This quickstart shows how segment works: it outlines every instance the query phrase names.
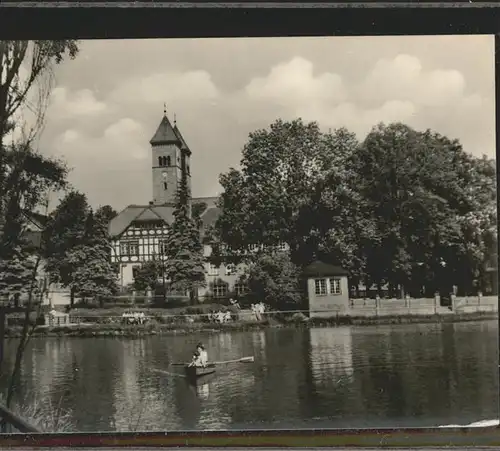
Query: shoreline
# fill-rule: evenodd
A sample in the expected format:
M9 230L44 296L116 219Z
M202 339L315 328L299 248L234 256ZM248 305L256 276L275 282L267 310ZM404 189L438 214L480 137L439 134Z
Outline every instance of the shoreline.
M44 326L38 326L33 333L32 338L74 337L79 338L136 338L159 335L187 335L195 333L210 333L256 331L271 328L300 328L354 326L400 325L452 323L493 320L498 318L498 312L474 312L468 313L421 315L414 315L359 317L350 316L327 318L313 318L306 321L279 321L271 319L258 322L249 322L237 321L219 324L209 323L176 323L170 324L148 323L141 325L85 323L50 327ZM20 339L22 327L18 326L10 326L5 329L5 338Z

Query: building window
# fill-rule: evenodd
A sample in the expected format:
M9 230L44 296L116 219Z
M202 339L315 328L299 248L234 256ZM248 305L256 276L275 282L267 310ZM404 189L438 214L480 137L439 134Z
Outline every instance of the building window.
M165 158L166 164L166 166L171 166L171 158L172 157L168 156Z
M139 241L126 241L128 242L124 242L120 243L120 253L121 255L136 256L139 254Z
M315 294L318 295L326 295L327 293L326 283L326 279L315 279Z
M331 278L330 281L330 294L339 295L341 294L341 289L340 278Z
M253 244L249 246L249 250L253 252L257 251L259 247L259 245L255 244Z
M221 281L219 282L214 283L213 288L214 297L219 298L225 297L226 296L228 291L227 288L227 284L226 284Z
M209 275L211 276L215 276L219 275L219 267L213 264L209 264Z
M187 167L187 174L190 174L190 168L188 164Z
M230 263L225 266L225 271L226 275L232 275L236 273L236 267L235 265Z
M167 190L168 187L167 182L163 182L163 186L164 190Z
M239 295L244 295L247 291L247 287L245 283L241 282L237 282L234 286L234 291L236 295L241 296Z
M158 164L160 167L163 166L163 157L159 156L158 159Z
M134 280L136 279L138 274L139 268L138 266L133 266L132 269L133 278Z
M167 252L167 245L166 241L161 240L160 242L159 240L159 253L163 255L165 255Z
M281 251L285 251L287 250L287 246L286 243L281 243L278 245L278 249Z

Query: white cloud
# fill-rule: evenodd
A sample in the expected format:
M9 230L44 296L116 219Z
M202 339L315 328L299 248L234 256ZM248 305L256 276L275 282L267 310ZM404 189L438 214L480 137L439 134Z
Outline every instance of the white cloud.
M294 57L291 61L274 66L266 77L253 78L244 90L250 98L273 101L285 107L295 107L299 105L343 101L347 96L346 89L339 74L330 73L314 74L312 63L304 58Z
M125 82L117 86L117 88L110 93L109 99L118 104L128 103L153 104L157 104L161 102L173 103L184 102L203 102L209 100L214 100L219 96L219 91L213 82L209 73L201 70L196 71L155 73L149 76L129 79Z
M55 115L66 118L70 117L95 116L107 111L108 109L106 103L97 100L94 95L93 91L89 89L84 89L74 92L69 91L66 87L57 87L52 91L51 96L49 110L51 115Z
M379 59L359 88L360 97L374 101L391 100L407 100L423 106L439 106L449 104L459 99L463 96L466 84L463 76L458 70L437 70L425 71L419 59L411 55L401 54L392 59Z
M99 136L90 136L81 131L73 129L66 130L54 139L55 155L63 158L71 169L69 180L79 189L87 194L92 203L109 203L120 206L122 197L127 202L148 202L150 184L149 179L145 179L144 174L149 174L151 161L145 131L141 124L129 118L122 118L104 129Z
M267 110L269 114L290 118L299 116L307 120L319 122L321 126L334 128L344 126L357 133L361 139L375 125L380 122L386 123L400 121L432 128L433 124L426 122L425 115L429 107L444 114L450 108L462 110L461 114L477 109L484 101L477 93L466 94L466 83L463 75L457 70L434 69L425 71L418 57L405 54L400 54L391 59L379 59L361 80L354 82L348 79L344 80L337 73L327 73L315 74L313 63L305 59L296 57L285 63L280 63L270 69L267 76L252 79L243 90L246 99L253 108Z
M91 198L120 207L127 203L148 201L151 196L151 152L149 141L161 119L166 101L170 120L176 112L179 127L192 149L193 190L196 196L212 195L217 188L218 175L229 167L237 165L249 132L267 126L278 118L318 121L323 129L345 126L362 138L378 122L401 121L419 129L431 128L452 138L459 138L467 151L494 153L493 44L483 47L481 56L473 49L464 52L458 41L451 57L449 44L436 46L439 40L411 38L392 40L389 46L371 38L356 44L344 38L305 40L250 40L243 46L234 40L184 45L146 41L136 42L132 61L129 46L109 47L109 42L93 43L94 49L85 48L76 60L60 66L57 74L61 84L54 91L44 134L45 148L64 155L74 170L70 177ZM157 59L158 51L164 51L168 65ZM83 58L85 52L94 52L88 60ZM131 60L134 67L128 72Z
M60 142L66 144L70 144L75 142L79 139L81 135L75 130L71 129L67 129L60 137Z

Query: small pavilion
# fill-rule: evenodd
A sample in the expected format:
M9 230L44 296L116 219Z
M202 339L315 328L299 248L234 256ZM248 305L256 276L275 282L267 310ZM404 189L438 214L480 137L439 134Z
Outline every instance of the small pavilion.
M316 260L304 269L303 275L307 282L307 293L309 314L310 318L319 317L326 318L341 315L347 315L349 310L349 298L348 271L339 266L329 264Z

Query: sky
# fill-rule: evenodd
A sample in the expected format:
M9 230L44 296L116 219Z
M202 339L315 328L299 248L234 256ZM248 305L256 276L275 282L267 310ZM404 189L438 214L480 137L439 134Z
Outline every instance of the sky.
M492 36L399 36L395 37L341 37L109 40L82 41L79 56L56 67L56 79L46 117L46 124L40 142L40 151L63 158L72 169L69 178L74 187L86 194L93 206L108 204L119 210L130 204L145 204L152 199L150 140L163 116L164 102L171 121L176 114L178 125L192 151L191 164L193 195L197 197L217 195L220 191L219 174L239 165L242 149L251 131L267 127L278 118L317 121L322 129L346 127L363 139L373 126L380 122L400 121L420 130L430 128L451 138L458 138L466 151L478 156L495 156L494 40Z

